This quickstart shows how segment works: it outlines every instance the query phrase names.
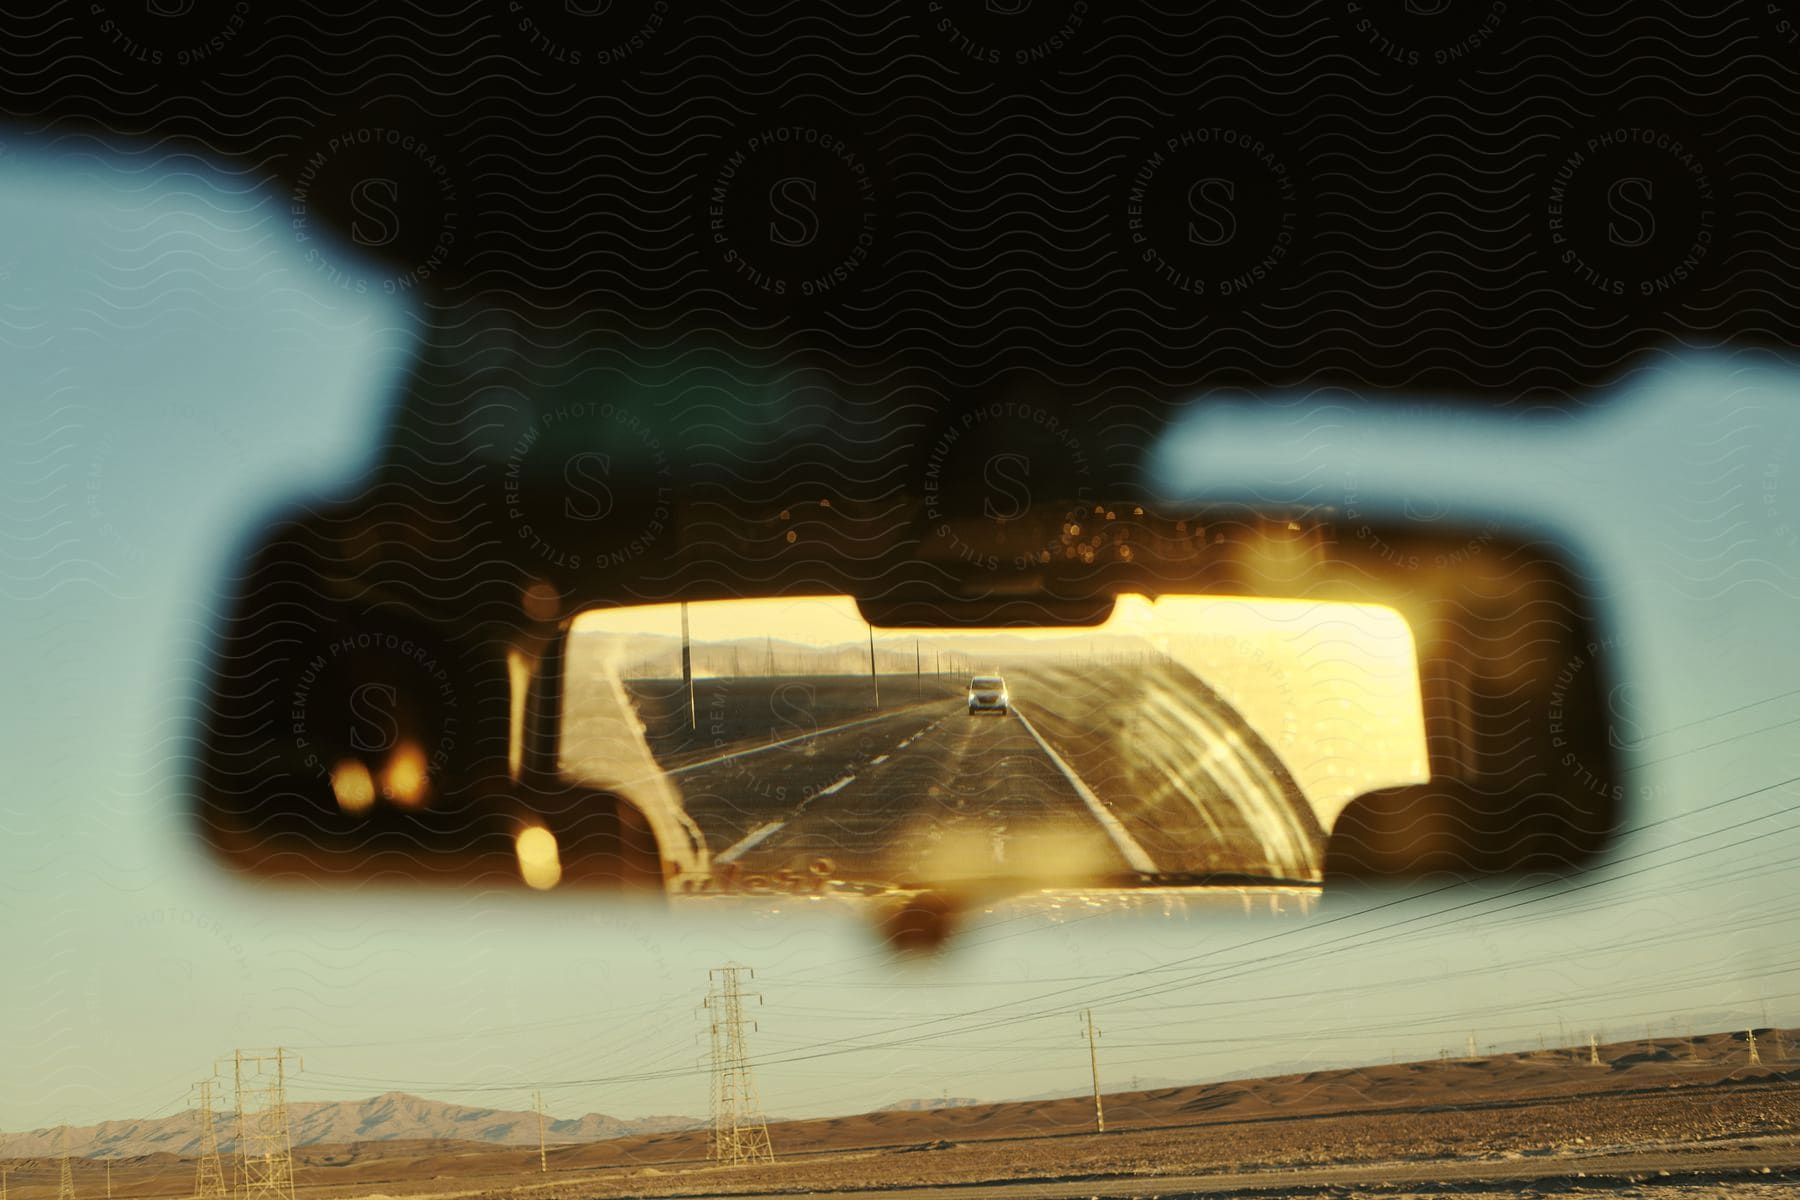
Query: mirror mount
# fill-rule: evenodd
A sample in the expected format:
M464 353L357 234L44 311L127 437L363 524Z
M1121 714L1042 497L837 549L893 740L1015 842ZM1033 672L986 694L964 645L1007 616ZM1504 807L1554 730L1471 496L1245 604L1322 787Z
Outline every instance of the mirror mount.
M1034 590L1027 593L1011 592L950 596L917 589L910 591L856 598L856 605L864 620L876 628L920 628L924 629L1093 627L1105 624L1115 609L1115 597L1109 593L1078 597L1061 597Z

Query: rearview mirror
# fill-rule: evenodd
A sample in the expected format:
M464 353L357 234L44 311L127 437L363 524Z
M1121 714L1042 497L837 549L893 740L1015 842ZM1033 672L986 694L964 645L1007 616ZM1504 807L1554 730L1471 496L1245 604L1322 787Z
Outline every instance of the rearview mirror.
M566 642L558 766L564 777L623 796L636 808L693 822L706 858L684 868L713 890L902 890L1222 884L1318 884L1328 828L1358 794L1427 780L1419 675L1409 628L1393 609L1339 602L1120 593L1106 619L1092 625L875 627L848 595L730 600L592 609L573 620Z
M261 876L648 888L683 895L794 893L854 897L927 891L986 898L1038 891L1267 888L1306 896L1357 881L1569 871L1600 855L1626 804L1610 713L1611 667L1582 581L1549 542L1519 531L1360 527L1346 538L1325 514L1164 513L1135 504L1081 503L1041 513L1029 541L1059 548L1008 572L895 539L879 561L848 562L822 539L781 541L770 561L732 581L698 552L608 572L494 571L460 612L409 600L389 539L357 536L364 512L315 513L278 530L256 560L223 641L204 709L193 796L207 841L231 866Z

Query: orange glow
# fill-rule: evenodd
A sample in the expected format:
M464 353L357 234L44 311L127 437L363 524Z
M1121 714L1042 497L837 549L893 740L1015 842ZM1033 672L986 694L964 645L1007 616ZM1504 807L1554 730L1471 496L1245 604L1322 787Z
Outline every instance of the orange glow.
M507 651L507 663L510 695L509 716L508 764L510 778L519 779L522 769L524 724L526 700L531 675L530 666L521 652L514 648Z
M554 835L540 826L528 826L519 831L515 839L515 851L522 879L531 888L548 891L559 883L562 875L558 846Z
M428 766L424 751L415 741L403 740L393 750L382 770L382 792L387 798L404 807L417 807L426 802L429 788Z
M337 801L341 809L347 813L358 814L365 812L373 805L376 797L375 785L366 766L356 758L344 758L334 765L331 772L331 783Z

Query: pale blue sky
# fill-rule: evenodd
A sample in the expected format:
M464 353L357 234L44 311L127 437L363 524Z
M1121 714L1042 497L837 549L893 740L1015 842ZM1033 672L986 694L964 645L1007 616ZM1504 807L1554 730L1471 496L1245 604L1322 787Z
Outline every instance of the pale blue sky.
M1617 863L1575 895L1458 893L1328 922L1178 912L1125 919L1082 913L979 924L936 966L893 966L863 922L836 912L666 914L582 895L372 891L267 894L218 876L194 851L170 778L212 598L263 507L299 489L332 488L364 467L414 341L410 312L335 290L299 256L280 199L193 159L42 153L12 145L0 152L0 422L6 459L0 557L6 787L0 817L0 1130L178 1111L186 1085L235 1046L296 1045L306 1056L295 1099L363 1096L392 1088L516 1109L541 1085L556 1115L705 1112L698 1005L708 967L733 958L756 966L764 1001L754 1042L765 1106L775 1114L842 1112L938 1093L994 1098L1082 1088L1087 1064L1074 1010L1097 1008L1106 1085L1431 1054L1466 1041L1533 1046L1540 1033L1700 1028L1800 1014L1794 868L1800 833L1800 777L1800 604L1800 372L1750 356L1667 357L1636 375L1611 411L1526 422L1416 413L1442 430L1394 438L1384 416L1352 413L1330 394L1293 395L1285 407L1219 410L1170 439L1165 482L1184 494L1237 491L1436 514L1449 496L1567 519L1611 581L1612 612L1644 740L1637 775L1649 794Z

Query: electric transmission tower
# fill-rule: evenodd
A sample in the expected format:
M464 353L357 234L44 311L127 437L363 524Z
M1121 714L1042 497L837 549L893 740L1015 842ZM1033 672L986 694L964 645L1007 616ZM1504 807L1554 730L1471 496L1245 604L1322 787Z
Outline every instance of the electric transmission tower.
M72 1169L67 1148L67 1125L59 1127L58 1146L60 1165L58 1200L74 1200L75 1193L72 1178Z
M1598 1047L1597 1036L1590 1034L1590 1045L1589 1064L1597 1066L1602 1065Z
M1752 1065L1760 1064L1761 1060L1754 1029L1747 1030L1748 1054L1748 1063Z
M709 970L709 993L705 1005L709 1011L712 1041L712 1076L713 1130L711 1157L728 1165L775 1160L757 1094L746 1047L742 981L744 973L754 978L752 969L734 964Z
M197 1094L197 1113L199 1125L199 1140L196 1158L196 1174L194 1200L225 1200L229 1191L225 1178L218 1148L212 1077L193 1084Z
M289 1060L303 1067L298 1057L278 1048L270 1052L233 1052L239 1200L295 1200L292 1153L285 1085Z

